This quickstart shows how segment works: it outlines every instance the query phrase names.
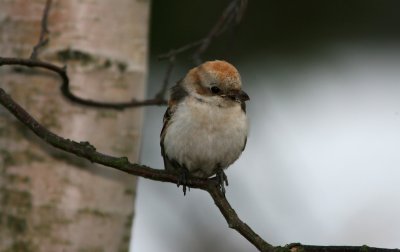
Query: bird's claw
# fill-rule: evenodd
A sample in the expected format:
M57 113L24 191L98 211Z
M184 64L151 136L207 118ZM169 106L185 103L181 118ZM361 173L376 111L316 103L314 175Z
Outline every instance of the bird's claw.
M187 186L187 182L188 172L187 170L182 170L180 174L179 175L177 186L178 188L181 184L183 188L184 197L186 194L186 192L188 188L190 192L190 187Z
M216 175L217 181L221 191L225 196L226 189L225 191L225 185L227 186L229 185L227 176L226 175L223 170L224 169L218 169Z

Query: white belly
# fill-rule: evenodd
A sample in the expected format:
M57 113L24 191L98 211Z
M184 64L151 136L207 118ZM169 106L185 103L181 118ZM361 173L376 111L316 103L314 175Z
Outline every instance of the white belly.
M192 175L200 177L208 177L214 174L217 168L225 169L235 161L240 155L243 149L247 135L248 125L246 115L242 110L239 103L237 106L227 108L215 107L203 102L200 102L192 98L188 98L179 105L172 118L164 139L164 146L166 155L171 159L175 160L180 164L187 168Z

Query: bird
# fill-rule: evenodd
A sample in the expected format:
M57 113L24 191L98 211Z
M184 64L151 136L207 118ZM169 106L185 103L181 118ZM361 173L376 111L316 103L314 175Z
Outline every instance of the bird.
M222 60L215 60L206 62L189 70L187 74L170 89L170 96L168 102L168 107L164 115L160 139L161 152L164 162L164 169L179 175L178 187L182 184L184 196L186 193L186 183L188 176L199 178L208 178L215 175L220 189L225 196L224 182L228 187L228 180L224 170L237 160L245 148L247 142L248 128L248 121L246 113L246 101L250 100L249 96L242 89L241 77L237 69L231 64Z

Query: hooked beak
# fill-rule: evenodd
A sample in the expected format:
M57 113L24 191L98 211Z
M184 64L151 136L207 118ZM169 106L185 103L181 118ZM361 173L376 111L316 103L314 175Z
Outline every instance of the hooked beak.
M240 90L238 91L231 92L230 94L226 95L233 100L234 100L238 102L244 102L251 99L249 97L244 91Z

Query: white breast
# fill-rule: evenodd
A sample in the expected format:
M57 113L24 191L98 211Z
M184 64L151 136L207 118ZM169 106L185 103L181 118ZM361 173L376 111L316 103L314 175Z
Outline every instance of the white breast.
M212 106L207 103L198 100L192 97L187 97L184 101L179 104L171 120L164 139L164 146L166 155L171 159L175 159L180 164L187 168L192 175L200 177L208 177L214 174L217 168L226 168L236 160L240 156L246 140L248 127L246 115L242 110L239 103L233 107L223 108L216 106Z

